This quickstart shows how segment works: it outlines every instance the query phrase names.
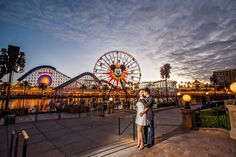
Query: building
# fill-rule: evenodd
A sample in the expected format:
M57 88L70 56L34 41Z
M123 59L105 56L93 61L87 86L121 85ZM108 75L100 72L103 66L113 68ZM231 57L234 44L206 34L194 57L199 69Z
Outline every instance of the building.
M161 80L157 81L151 81L141 82L139 86L139 88L143 88L147 87L152 91L150 92L154 95L165 95L166 93L166 84L165 80ZM168 95L175 95L177 91L177 82L173 80L167 80Z
M226 70L213 71L213 74L216 76L217 84L222 85L226 85L231 83L235 81L236 81L236 69L224 69Z
M178 84L179 88L179 91L206 91L211 90L211 87L213 87L208 84L210 83L202 82L201 82L197 80L196 80L192 82L180 82L179 86Z

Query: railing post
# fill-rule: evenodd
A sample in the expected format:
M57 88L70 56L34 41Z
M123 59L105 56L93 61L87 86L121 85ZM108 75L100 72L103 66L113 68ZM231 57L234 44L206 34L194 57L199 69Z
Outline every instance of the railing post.
M133 139L135 142L136 134L136 129L135 120L135 116L132 116L133 130Z
M61 119L61 109L59 107L58 112L58 119Z
M201 123L201 127L205 127L206 126L205 119L204 112L201 112L201 119L202 119Z
M96 107L94 107L94 118L96 115Z
M120 130L120 120L121 120L119 116L118 118L118 129L119 137L121 135Z
M11 137L10 149L9 156L10 157L12 156L12 151L14 139L15 135L15 131L13 129Z
M26 157L27 147L27 142L29 138L29 137L25 130L21 130L23 131L21 132L23 136L24 140L23 146L22 157Z
M219 115L219 111L220 110L216 109L217 113L217 126L219 129L220 126Z
M15 147L14 157L17 157L18 150L18 146L19 136L17 132L16 136L16 140Z
M24 140L23 148L22 157L26 157L27 147L27 142L28 141Z
M35 122L39 121L38 120L38 113L39 112L35 111Z
M81 104L79 104L79 118L81 118Z
M90 117L90 110L89 106L87 107L86 108L86 116L89 117Z
M104 103L102 107L103 113L103 117L105 117L105 107Z

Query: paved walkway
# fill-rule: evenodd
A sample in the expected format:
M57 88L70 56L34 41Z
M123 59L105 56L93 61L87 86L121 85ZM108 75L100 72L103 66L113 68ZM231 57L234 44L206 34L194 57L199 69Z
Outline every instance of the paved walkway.
M172 137L165 141L158 144L151 148L146 148L142 151L133 151L133 153L131 153L130 157L164 157L236 157L236 140L234 140L230 139L227 133L221 131L215 130L200 130L198 131L193 131L189 133L185 134L183 134Z
M118 136L118 117L128 115L128 113L117 113L104 117L91 117L55 120L48 120L33 122L20 123L6 127L7 126L0 126L0 156L3 157L7 155L7 147L6 143L9 143L10 135L10 131L14 129L17 130L25 129L29 133L30 137L28 145L28 150L27 155L30 157L32 156L37 157L48 157L81 156L103 156L100 154L106 155L115 153L114 152L114 147L118 149L115 151L119 151L125 149L129 147L133 147L136 143L132 139L132 128L130 127L120 136ZM180 110L176 108L162 111L156 113L155 119L156 127L156 137L161 137L170 134L174 132L178 129L181 124L181 117ZM129 117L121 119L121 129L124 129L131 120L132 118ZM7 132L9 137L7 142ZM20 141L20 145L22 145L22 141Z
M132 127L128 127L126 131L120 136L118 136L118 117L123 117L121 120L121 131L131 122L131 118L128 113L117 113L103 117L95 117L73 118L57 120L43 120L36 122L26 122L8 126L0 126L0 157L4 157L7 156L7 143L9 143L10 135L10 131L14 129L17 130L25 129L29 133L30 137L27 153L28 157L68 157L93 156L128 157L151 157L155 156L160 157L236 157L236 141L229 138L228 134L224 132L215 130L203 130L187 132L181 128L182 121L179 107L157 112L155 115L155 141L156 145L151 148L140 151L135 148L136 142L133 141L132 136ZM20 148L22 148L22 141L20 141ZM9 138L6 137L8 133Z

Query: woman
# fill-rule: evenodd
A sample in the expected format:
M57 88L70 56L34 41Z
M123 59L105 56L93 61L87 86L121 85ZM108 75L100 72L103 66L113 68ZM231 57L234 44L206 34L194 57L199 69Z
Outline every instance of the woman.
M144 110L144 106L142 102L141 103L141 99L143 99L144 98L143 93L145 91L141 90L139 92L139 99L137 103L136 102L137 110L136 120L137 128L137 134L138 140L137 149L138 147L140 151L141 150L144 148L143 137L143 127L147 125L147 118L145 113L141 118L140 113Z

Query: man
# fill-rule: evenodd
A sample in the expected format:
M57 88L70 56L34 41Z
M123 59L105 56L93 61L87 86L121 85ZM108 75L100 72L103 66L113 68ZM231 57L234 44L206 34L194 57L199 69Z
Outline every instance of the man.
M147 147L149 148L153 146L154 144L154 118L153 107L154 99L151 95L150 97L150 92L149 88L144 88L144 93L145 99L143 99L141 100L144 105L145 108L143 112L140 113L141 118L146 112L147 116L147 125L148 126L144 127L143 133L144 139L144 143L147 143Z

